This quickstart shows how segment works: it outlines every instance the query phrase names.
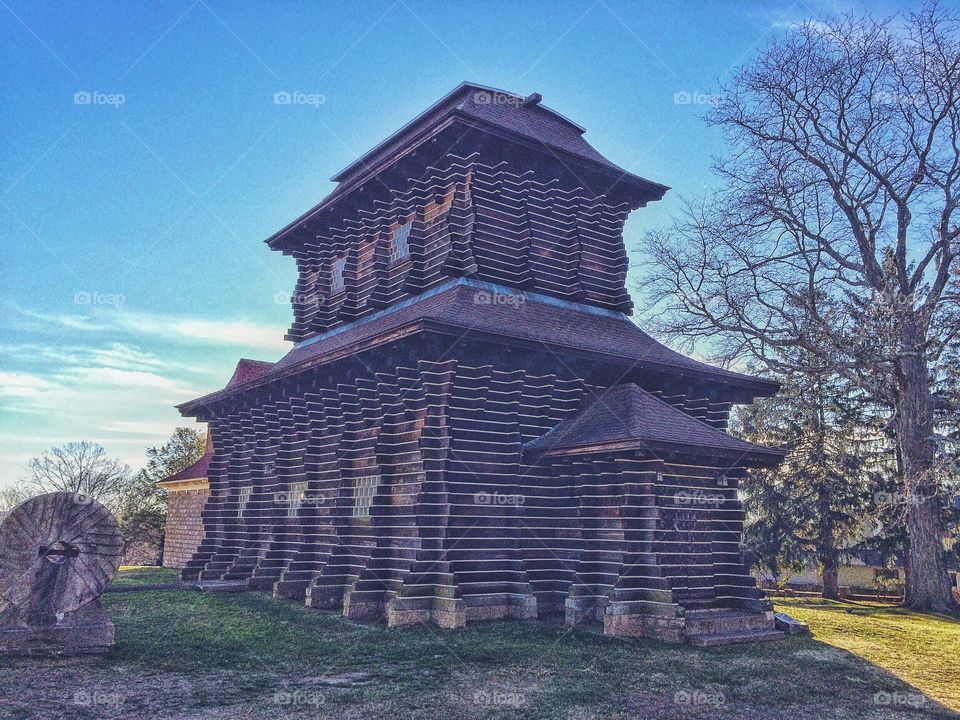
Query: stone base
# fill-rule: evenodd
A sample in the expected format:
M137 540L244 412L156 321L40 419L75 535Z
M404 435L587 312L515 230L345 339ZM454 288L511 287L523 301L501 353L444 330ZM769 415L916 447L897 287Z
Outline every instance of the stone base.
M639 637L653 639L670 644L680 644L685 642L684 628L686 623L682 617L674 617L651 615L606 614L603 619L604 634L616 637Z
M351 599L348 594L343 603L343 617L354 620L380 620L386 615L385 608L386 604L383 602L359 602Z
M531 595L523 594L512 594L470 598L472 602L468 603L461 598L429 597L396 597L387 604L386 613L388 627L395 627L423 623L431 623L446 629L462 628L469 622L510 619L523 620L536 620L538 616L537 599Z
M569 597L565 599L564 608L564 620L566 625L575 625L595 623L602 621L605 606L607 602L600 602L599 598L591 597Z
M537 600L532 594L515 594L472 597L470 602L466 604L466 621L499 620L504 619L533 620L538 618Z
M106 652L114 646L114 626L103 610L99 598L75 611L52 617L48 624L30 624L18 608L9 606L0 611L0 655L51 655L58 656Z
M306 606L314 608L337 610L342 610L344 602L344 597L345 589L341 587L328 587L324 586L310 585L306 590L304 599Z
M431 623L441 628L448 629L455 629L465 627L466 623L466 609L462 599L458 598L428 597L409 598L397 597L387 604L387 621L388 627L399 627L416 624Z

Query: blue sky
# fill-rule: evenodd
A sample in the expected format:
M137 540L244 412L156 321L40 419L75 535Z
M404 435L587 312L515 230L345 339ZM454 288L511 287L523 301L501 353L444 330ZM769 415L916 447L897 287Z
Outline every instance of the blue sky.
M67 3L0 0L0 235L4 249L0 273L0 486L23 474L27 458L69 440L95 440L136 468L146 446L161 443L182 420L172 405L223 386L240 356L276 361L288 347L282 337L292 315L285 298L295 284L294 261L269 251L261 241L309 208L332 189L329 177L466 79L518 93L541 92L547 105L586 127L588 141L618 165L674 188L662 203L635 213L626 227L628 244L647 228L665 222L681 196L697 196L711 185L710 158L723 150L720 137L699 118L720 80L775 34L806 18L846 9L835 2L623 2L619 0L464 2L229 2L214 0L157 2ZM315 104L275 105L272 98L279 90L315 95ZM872 3L874 12L893 13L897 6Z

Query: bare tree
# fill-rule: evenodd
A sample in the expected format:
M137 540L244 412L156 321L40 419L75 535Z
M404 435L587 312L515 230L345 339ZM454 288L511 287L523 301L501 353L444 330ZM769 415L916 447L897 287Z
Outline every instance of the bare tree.
M717 165L724 187L712 200L691 206L674 229L650 234L643 243L652 276L644 279L657 311L649 318L659 330L691 342L706 340L723 360L751 358L775 373L798 369L793 358L806 357L812 372L836 373L856 383L879 405L888 407L897 443L907 503L907 605L918 609L947 610L953 607L942 547L936 413L943 409L936 388L941 354L958 332L958 204L960 181L960 20L934 3L917 13L886 20L849 16L825 22L810 22L779 37L736 74L708 120L723 129L733 151Z
M0 489L0 513L9 511L21 503L30 498L33 494L27 484L22 481L16 481Z
M31 459L28 464L29 477L27 483L36 494L61 491L88 495L95 498L116 514L124 507L130 489L132 476L129 466L109 456L100 444L84 441L67 443L61 447L53 448L42 455Z

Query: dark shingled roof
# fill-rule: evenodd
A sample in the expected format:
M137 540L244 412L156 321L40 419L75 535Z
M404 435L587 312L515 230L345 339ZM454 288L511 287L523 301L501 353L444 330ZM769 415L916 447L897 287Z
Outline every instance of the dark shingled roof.
M775 384L701 363L666 347L644 332L624 314L483 282L461 278L352 324L301 343L276 364L274 372L322 357L366 339L391 332L409 324L424 321L465 330L494 333L503 336L609 355L618 355L641 366L664 366L673 370L686 369L699 376L707 375L741 385L770 384L771 392L777 388Z
M605 158L583 139L584 128L537 102L528 104L525 97L514 93L470 83L464 82L391 136L366 153L332 178L336 182L347 182L391 155L407 138L426 125L438 123L456 112L533 140L542 145L569 153L587 161L621 173L626 171Z
M464 82L411 121L332 178L339 185L316 206L265 241L274 249L283 237L375 175L456 119L481 129L488 128L563 157L564 162L580 163L639 190L650 200L659 199L669 188L626 171L605 158L582 137L585 129L545 106L514 93Z
M766 458L778 462L783 456L782 452L738 439L682 412L634 384L623 384L601 391L589 405L574 416L565 420L544 435L529 442L524 447L525 452L557 454L564 454L568 451L601 452L607 449L646 449L671 446L688 451L692 448L707 453L719 451L746 461Z
M359 350L424 330L446 331L459 337L470 331L499 336L514 341L526 341L555 348L602 355L609 359L621 359L626 364L727 383L760 395L773 393L780 387L773 382L718 368L699 362L666 347L644 332L625 314L464 278L459 278L354 322L303 341L254 382L251 386L353 354ZM185 414L209 401L224 397L231 393L222 391L178 406Z

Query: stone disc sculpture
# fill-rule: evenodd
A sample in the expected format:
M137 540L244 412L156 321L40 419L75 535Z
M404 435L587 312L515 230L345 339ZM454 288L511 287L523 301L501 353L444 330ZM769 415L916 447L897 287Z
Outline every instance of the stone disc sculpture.
M99 597L118 571L123 545L116 520L104 506L87 495L58 492L32 498L13 509L0 525L0 654L67 654L105 650L113 644L114 627L102 609Z

